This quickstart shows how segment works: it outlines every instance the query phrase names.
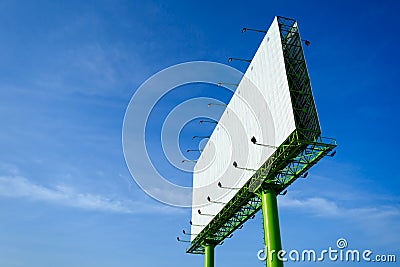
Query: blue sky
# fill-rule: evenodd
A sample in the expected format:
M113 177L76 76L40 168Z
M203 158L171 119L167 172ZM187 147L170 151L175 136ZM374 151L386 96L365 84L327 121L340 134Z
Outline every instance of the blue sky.
M312 41L305 51L315 99L324 136L336 138L339 145L337 155L332 159L325 159L311 170L309 177L292 185L287 195L279 199L283 247L289 249L318 248L322 249L335 245L337 238L346 237L351 248L370 249L377 253L392 253L400 257L400 182L397 170L398 132L398 66L399 56L396 49L400 36L396 27L398 5L396 1L249 1L203 1L199 2L169 1L55 1L0 1L0 174L0 266L187 266L202 266L202 256L185 254L186 245L176 242L176 236L189 227L190 211L163 205L144 194L132 179L124 160L121 141L122 126L125 110L136 89L153 74L169 66L188 61L205 60L227 63L227 57L251 58L263 36L253 33L241 34L242 27L267 28L276 14L298 20L302 37ZM255 255L262 246L262 223L258 216L216 250L216 266L264 266ZM160 122L171 106L192 96L203 96L228 101L230 92L210 90L202 85L191 85L166 97L159 116L155 112L155 122ZM187 124L179 138L183 148L187 147L194 132L211 133L212 125L201 127L196 123ZM148 128L152 155L163 166L161 151L157 147L157 128ZM182 184L190 184L190 173L182 172ZM243 72L246 64L236 62L231 65ZM176 173L166 168L163 172L177 180ZM285 266L309 266L309 263L289 263ZM340 263L327 263L323 266L339 266Z

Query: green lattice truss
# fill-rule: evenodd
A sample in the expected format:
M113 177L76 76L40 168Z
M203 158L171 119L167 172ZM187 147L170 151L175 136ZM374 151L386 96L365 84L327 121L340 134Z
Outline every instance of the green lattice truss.
M236 194L229 202L195 238L187 249L187 253L204 254L203 244L207 243L220 244L245 222L259 211L261 207L259 192L263 189L275 188L277 194L281 192L336 147L336 140L321 137L320 127L312 93L301 43L296 21L288 18L278 17L286 69L296 125L296 129L240 190Z

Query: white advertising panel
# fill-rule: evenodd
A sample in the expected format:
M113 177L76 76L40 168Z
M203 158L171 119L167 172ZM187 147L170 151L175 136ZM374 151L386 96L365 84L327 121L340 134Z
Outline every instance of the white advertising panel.
M239 85L204 149L194 169L193 181L192 220L191 236L192 241L212 219L215 215L219 213L226 203L230 201L241 187L245 184L262 165L296 128L286 72L279 28L277 18L275 18L250 64ZM254 135L258 144L254 144L251 140ZM237 167L233 166L233 162L237 162Z

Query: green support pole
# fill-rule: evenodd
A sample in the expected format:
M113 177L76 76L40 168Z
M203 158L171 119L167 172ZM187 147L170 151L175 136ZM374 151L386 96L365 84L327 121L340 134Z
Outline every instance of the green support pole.
M264 230L265 252L267 257L266 262L266 267L283 267L283 262L277 259L277 253L282 249L281 244L278 213L277 201L276 194L273 189L262 190L262 196L261 194L262 202L262 209Z
M204 267L214 267L214 249L215 245L214 244L206 243L204 246L205 250L204 257Z

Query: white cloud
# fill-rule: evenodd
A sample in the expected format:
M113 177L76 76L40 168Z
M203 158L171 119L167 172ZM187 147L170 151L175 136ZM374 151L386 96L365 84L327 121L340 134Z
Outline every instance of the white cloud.
M336 220L344 225L348 225L348 221L355 229L348 228L346 231L352 232L354 229L361 230L366 234L364 238L368 237L371 243L382 246L399 245L397 236L392 234L400 231L400 207L396 204L386 205L376 205L372 206L367 204L362 205L360 201L357 202L358 206L354 207L349 207L349 203L338 201L334 201L323 197L299 198L295 198L289 196L279 199L279 203L282 208L293 209L302 213L307 213L314 216L323 217L329 220L335 219ZM361 198L363 196L357 196Z
M339 209L336 203L323 198L317 197L308 198L304 199L299 199L286 197L279 200L281 201L278 203L283 207L290 208L303 209L315 215L322 216L337 216L340 214Z
M334 217L351 217L358 218L359 216L366 215L372 216L376 218L383 218L387 217L400 216L400 208L393 206L388 205L371 207L366 206L351 208L341 205L334 201L326 198L321 197L317 197L305 198L301 199L289 197L281 198L279 203L282 207L287 208L292 208L301 209L305 210L310 213L317 216Z
M155 211L167 213L178 212L178 210L161 204L151 204L143 201L121 200L115 200L108 197L97 194L80 192L73 187L62 185L58 185L54 187L48 187L37 184L21 176L2 176L0 179L0 197L15 198L23 198L34 201L48 202L48 203L88 210L118 213L132 214L137 213L154 213Z

